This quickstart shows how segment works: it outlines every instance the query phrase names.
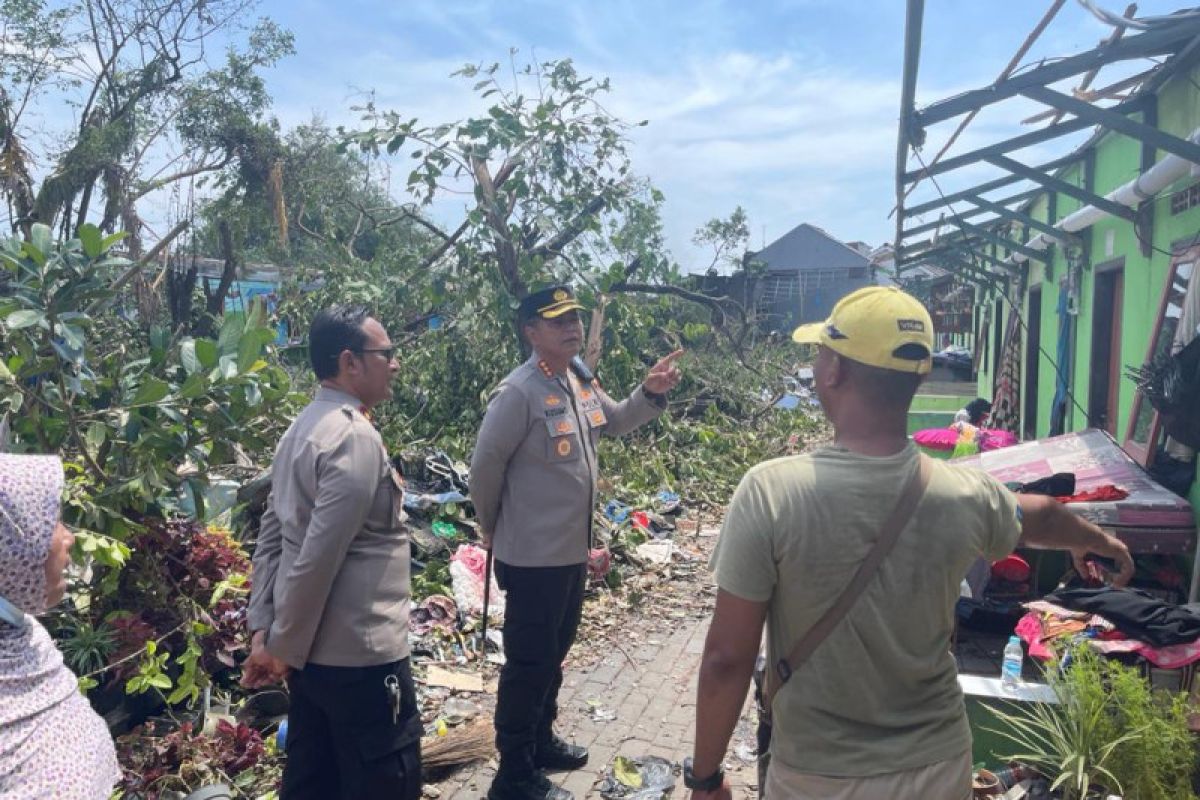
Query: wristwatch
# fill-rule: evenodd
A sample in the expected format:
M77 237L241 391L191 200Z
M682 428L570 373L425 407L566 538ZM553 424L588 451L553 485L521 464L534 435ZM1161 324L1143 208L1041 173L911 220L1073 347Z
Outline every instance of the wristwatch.
M719 766L716 772L702 779L697 778L693 771L693 761L692 757L686 757L683 764L683 778L685 787L692 790L705 791L712 791L721 787L724 779L724 769Z

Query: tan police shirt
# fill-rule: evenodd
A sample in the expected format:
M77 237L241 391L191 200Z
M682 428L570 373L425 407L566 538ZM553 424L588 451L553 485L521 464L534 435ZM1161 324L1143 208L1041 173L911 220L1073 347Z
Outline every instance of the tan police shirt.
M469 492L481 528L492 533L495 558L506 564L523 567L562 566L585 563L591 543L591 520L598 474L596 445L600 434L620 436L657 417L666 408L648 398L640 387L621 403L612 400L595 381L584 385L572 371L556 376L535 356L507 376L492 395L477 440L470 468Z
M404 524L402 484L390 464L380 434L359 409L359 400L338 390L322 387L285 433L275 452L271 491L254 555L249 620L250 630L267 630L268 651L296 669L310 663L334 666L369 666L397 661L409 655L407 638L410 601L410 542Z

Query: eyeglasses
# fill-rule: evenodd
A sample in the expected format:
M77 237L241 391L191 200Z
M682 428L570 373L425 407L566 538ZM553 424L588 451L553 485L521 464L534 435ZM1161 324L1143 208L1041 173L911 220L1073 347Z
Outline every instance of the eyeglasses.
M354 351L361 354L370 353L378 353L383 355L389 363L393 360L398 349L396 346L385 348L365 348Z

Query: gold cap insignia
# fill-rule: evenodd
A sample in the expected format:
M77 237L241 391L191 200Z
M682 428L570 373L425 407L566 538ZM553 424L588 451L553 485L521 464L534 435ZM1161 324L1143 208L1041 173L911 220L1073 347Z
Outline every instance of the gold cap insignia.
M569 296L566 290L562 289L558 289L553 293L553 297L554 301L559 302L566 300Z

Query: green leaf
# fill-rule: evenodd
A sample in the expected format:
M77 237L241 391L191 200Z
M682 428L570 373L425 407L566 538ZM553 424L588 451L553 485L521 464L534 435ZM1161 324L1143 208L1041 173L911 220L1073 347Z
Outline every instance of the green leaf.
M234 314L227 314L224 319L218 338L218 349L222 355L232 355L238 351L244 327L244 318Z
M195 347L195 353L201 365L206 369L210 369L217 365L219 354L219 350L216 342L210 339L194 339Z
M124 231L118 231L104 238L101 243L102 250L107 250L117 243L121 241L128 236L128 232Z
M30 244L37 249L44 259L54 248L52 229L49 226L42 223L33 224L31 231Z
M630 759L624 756L617 756L613 764L613 777L620 783L625 786L633 789L637 789L641 788L643 783L641 774L636 764Z
M130 403L131 406L143 406L157 403L166 397L170 391L170 387L166 382L153 378L149 378L139 387Z
M104 443L108 433L108 429L106 425L100 422L92 422L88 427L85 434L85 442L90 453L94 455Z
M208 376L206 372L198 372L189 376L181 386L179 390L179 397L186 399L194 399L204 394L208 385Z
M24 309L13 312L4 320L7 327L13 330L26 328L41 323L45 321L45 314L40 311L28 309Z
M196 352L196 341L193 339L187 339L181 343L180 354L180 359L186 373L190 376L194 376L201 368L201 364Z
M84 253L90 258L95 259L103 252L103 241L101 233L98 227L90 223L86 223L79 229L78 236L83 248Z

